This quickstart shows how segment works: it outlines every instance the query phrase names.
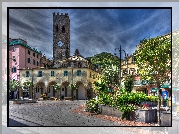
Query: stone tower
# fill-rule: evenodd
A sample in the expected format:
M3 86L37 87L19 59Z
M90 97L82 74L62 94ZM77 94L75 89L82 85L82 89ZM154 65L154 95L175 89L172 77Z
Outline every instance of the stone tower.
M58 14L60 13L53 13L53 59L54 64L58 64L59 62L68 58L69 56L70 58L70 20L68 14L69 13L62 14L64 13Z

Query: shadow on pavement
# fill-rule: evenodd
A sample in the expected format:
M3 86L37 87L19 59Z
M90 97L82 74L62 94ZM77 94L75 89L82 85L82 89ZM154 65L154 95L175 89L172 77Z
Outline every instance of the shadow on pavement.
M9 126L7 127L13 127L26 126L27 128L28 125L22 123L14 120L10 118L9 119Z

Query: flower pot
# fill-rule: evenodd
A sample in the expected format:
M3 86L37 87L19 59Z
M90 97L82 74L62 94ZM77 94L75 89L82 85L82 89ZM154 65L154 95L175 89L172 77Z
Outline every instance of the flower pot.
M137 122L152 123L157 123L157 110L155 109L149 109L147 110L135 110L135 111L130 113L130 120L137 121Z
M100 105L101 113L101 114L111 116L118 117L122 117L122 112L119 110L114 108L107 105Z

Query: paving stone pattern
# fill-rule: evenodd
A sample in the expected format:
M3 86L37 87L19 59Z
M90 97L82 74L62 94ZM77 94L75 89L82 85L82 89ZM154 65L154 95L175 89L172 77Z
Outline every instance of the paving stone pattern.
M90 133L97 134L138 134L163 134L165 133L164 128L165 127L96 127L98 128L94 127L58 127L23 127L6 127L7 125L7 107L4 105L2 108L2 134L40 134L44 134L48 133L53 134L61 133L66 134L83 134L85 131L85 134L92 134ZM179 119L177 118L174 124L173 122L172 124L175 128L171 127L167 128L169 134L179 133L178 132L178 123ZM11 117L11 124L15 125L15 123L23 123L23 122L18 122L23 120L17 119L19 120L13 120L12 118L16 118L15 117ZM36 124L32 123L29 122L29 118L26 122L24 119L24 122L26 125L32 126L36 126ZM16 110L12 108L14 107L20 107L17 105L12 105L12 102L10 102L11 112L15 111ZM84 103L79 103L82 104ZM54 103L53 101L52 103ZM40 105L40 102L39 103Z
M78 107L83 104L85 104L85 101L39 101L38 103L34 103L18 104L12 104L12 102L9 106L9 126L121 126L120 124L107 120L99 119L92 116L86 116L71 112L71 110ZM19 122L21 123L16 123Z

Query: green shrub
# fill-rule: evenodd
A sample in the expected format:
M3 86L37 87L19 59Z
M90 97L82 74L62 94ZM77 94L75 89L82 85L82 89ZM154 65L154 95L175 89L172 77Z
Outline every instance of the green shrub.
M86 102L86 108L87 106L86 111L93 113L100 113L100 109L98 104L100 103L94 98L89 100Z

